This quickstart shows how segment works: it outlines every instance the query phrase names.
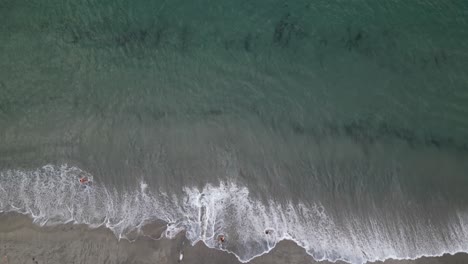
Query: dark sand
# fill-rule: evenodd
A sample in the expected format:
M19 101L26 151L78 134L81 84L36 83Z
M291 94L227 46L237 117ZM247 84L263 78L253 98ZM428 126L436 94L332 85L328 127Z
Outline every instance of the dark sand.
M8 213L10 214L0 214L0 263L14 264L19 263L37 264L48 263L52 264L73 263L137 263L141 264L152 263L164 264L169 263L177 263L182 249L184 257L182 263L204 264L209 263L240 264L234 255L224 252L207 248L203 243L199 243L193 247L187 244L182 234L171 240L163 238L159 240L154 240L149 237L141 236L133 242L117 239L110 230L103 228L91 229L84 225L77 225L69 224L50 227L40 227L32 223L31 219L26 216ZM278 244L276 248L269 253L254 259L251 263L255 264L278 263L317 263L299 247L290 241L283 241ZM424 258L416 260L388 260L383 263L390 264L455 264L468 263L468 254L457 254L453 256L447 255L442 257ZM152 223L143 228L145 234L154 238L159 237L164 229L164 223Z

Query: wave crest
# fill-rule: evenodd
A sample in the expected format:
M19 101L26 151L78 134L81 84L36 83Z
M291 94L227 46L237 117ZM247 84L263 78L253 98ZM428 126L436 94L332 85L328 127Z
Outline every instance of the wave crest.
M405 235L405 224L391 228L385 226L377 219L370 219L366 224L351 218L347 220L345 225L337 225L320 203L280 203L273 200L266 202L253 199L249 194L249 189L232 182L222 182L217 186L208 184L202 189L187 186L183 187L183 195L178 196L160 191L153 191L143 180L137 189L130 191L118 191L95 182L92 186L85 187L79 183L78 178L85 176L93 180L92 175L76 167L47 165L39 169L27 171L19 170L11 170L0 172L0 211L5 212L14 211L32 216L34 222L42 226L67 223L86 224L93 228L101 226L105 226L113 231L118 238L125 238L132 232L139 232L144 225L151 221L162 220L168 223L165 233L165 237L172 238L180 232L185 230L187 239L193 244L201 241L209 247L234 253L240 261L245 262L270 251L281 240L293 240L317 260L344 261L352 263L362 263L376 260L414 258L426 255L430 256L468 251L468 213L457 212L458 221L450 226L450 233L445 235L445 241L436 241L438 235L428 235L427 239L418 235L428 231L424 228L412 226L416 233ZM226 242L221 244L216 240L219 235L226 236ZM422 239L430 240L423 245L417 245Z

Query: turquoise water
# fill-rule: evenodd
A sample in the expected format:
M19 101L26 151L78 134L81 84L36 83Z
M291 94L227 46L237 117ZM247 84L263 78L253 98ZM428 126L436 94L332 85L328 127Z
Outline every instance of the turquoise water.
M243 262L269 250L281 239L293 239L316 259L342 259L352 263L389 258L412 258L467 250L468 232L468 159L468 26L468 1L191 1L32 1L1 1L0 6L0 196L1 211L15 210L30 214L40 225L69 221L97 225L104 224L122 236L146 221L161 219L171 223L166 234L170 237L184 228L192 243L202 241L210 247L218 247L215 237L223 232L230 241L223 250L232 251ZM94 187L83 190L75 179L84 174L94 178ZM263 231L268 228L275 229L274 235L266 236ZM63 202L52 206L50 199Z

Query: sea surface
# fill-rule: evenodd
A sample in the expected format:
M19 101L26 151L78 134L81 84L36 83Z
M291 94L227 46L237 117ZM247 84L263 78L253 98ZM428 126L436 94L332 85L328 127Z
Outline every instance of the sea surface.
M0 212L18 212L29 215L37 225L54 225L66 223L87 224L92 228L106 225L120 239L128 238L147 224L161 219L169 224L164 236L171 238L184 231L191 244L201 241L209 247L234 253L243 263L271 251L280 240L292 240L317 260L342 260L355 264L388 259L407 259L468 251L468 0L368 0L303 0L287 1L265 0L0 0ZM93 183L84 187L78 180L87 176ZM226 243L217 242L220 235L225 235Z

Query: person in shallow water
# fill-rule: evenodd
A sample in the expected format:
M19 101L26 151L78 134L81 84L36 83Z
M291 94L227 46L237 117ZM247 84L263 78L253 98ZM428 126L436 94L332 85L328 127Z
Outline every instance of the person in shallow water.
M224 243L225 241L225 236L224 235L220 235L218 236L218 240L220 243Z
M82 184L86 184L90 182L89 181L88 177L81 177L80 180L81 185Z

